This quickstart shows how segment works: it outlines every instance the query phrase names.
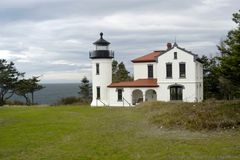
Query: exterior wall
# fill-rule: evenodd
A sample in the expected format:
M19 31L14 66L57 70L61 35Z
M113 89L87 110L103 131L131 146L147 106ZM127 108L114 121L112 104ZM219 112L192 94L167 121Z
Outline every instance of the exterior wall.
M194 83L177 83L183 85L184 87L182 95L183 97L183 101L186 102L194 102L198 101L195 99L197 99L196 94L196 83L192 82ZM170 101L170 92L169 85L171 85L174 83L161 83L159 88L158 89L157 96L157 100L162 101Z
M124 91L122 92L123 96L123 99L124 97L125 101L118 101L118 94L116 90L118 88L108 88L109 98L109 102L110 106L117 107L126 107L133 106L132 96L134 90L141 90L141 91L143 95L143 100L145 101L147 97L146 96L146 91L150 90L154 90L157 94L157 88L123 88ZM130 106L129 104L130 102Z
M202 101L203 93L203 89L202 68L202 64L194 60L194 56L179 49L175 47L173 49L158 57L157 72L158 83L160 87L159 87L157 96L158 96L157 100L164 101L170 101L170 89L167 87L176 83L184 86L183 93L183 101L187 102L191 102ZM179 63L185 63L186 68L185 73L186 73L186 77L184 78L180 78L179 71ZM172 78L167 78L166 75L166 63L172 63ZM174 59L174 52L177 52L177 59Z
M197 101L200 102L203 100L203 65L199 62L196 61L196 72L195 70L196 74L196 87Z
M157 63L155 62L145 62L141 63L133 63L134 75L134 80L140 79L144 79L148 78L148 65L151 64L153 65L153 78L157 78Z
M112 83L112 59L93 59L92 62L92 91L93 99L91 105L92 106L100 106L109 105L109 101L108 90L107 86ZM100 100L97 100L97 94L96 87L99 86L100 88ZM99 63L99 75L96 74L96 64Z
M176 82L180 83L185 82L195 82L196 80L196 75L195 71L196 67L194 59L194 56L179 49L177 49L176 47L166 53L158 57L157 72L158 83L169 82L176 83ZM180 78L179 75L179 63L182 63L180 62L184 62L186 66L186 78ZM172 63L172 78L166 78L166 63ZM174 52L177 52L177 59L174 59Z
M132 102L131 88L124 88L122 94L122 95L125 100L126 101L118 101L118 96L117 89L119 88L108 88L109 94L108 93L109 97L109 100L110 106L121 107L129 107L129 103L128 105L129 102L131 107L132 104L131 102Z

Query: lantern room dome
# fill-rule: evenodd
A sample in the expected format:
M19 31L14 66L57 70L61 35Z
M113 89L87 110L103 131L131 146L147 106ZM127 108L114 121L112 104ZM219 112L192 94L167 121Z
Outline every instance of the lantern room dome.
M103 38L103 34L101 31L100 35L100 39L93 43L95 45L103 46L107 46L111 43L109 42L104 39Z

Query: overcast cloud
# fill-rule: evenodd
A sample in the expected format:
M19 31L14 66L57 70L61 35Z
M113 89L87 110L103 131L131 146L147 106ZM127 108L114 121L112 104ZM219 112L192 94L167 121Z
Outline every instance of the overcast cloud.
M237 12L239 8L239 0L164 0L99 0L97 1L89 0L0 0L0 59L4 58L14 62L19 70L27 73L27 76L38 75L42 75L42 82L47 83L53 83L58 82L62 83L75 82L79 83L82 77L86 76L91 80L91 67L88 52L93 49L92 43L99 38L99 33L103 31L105 39L111 42L111 49L115 51L115 58L120 61L124 61L128 69L132 71L132 65L130 61L132 59L157 49L166 49L166 42L174 42L175 36L179 45L199 55L215 55L217 52L216 44L225 37L228 31L234 27L232 20L232 13Z

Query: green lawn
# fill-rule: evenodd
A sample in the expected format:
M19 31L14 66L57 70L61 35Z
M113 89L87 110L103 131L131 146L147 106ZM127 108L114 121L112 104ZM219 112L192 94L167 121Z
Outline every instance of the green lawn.
M134 108L95 108L75 106L62 106L60 107L4 107L0 108L0 159L15 159L22 160L48 159L52 160L57 159L69 160L74 159L79 160L94 159L105 160L112 160L116 159L123 160L129 159L136 160L140 159L153 160L167 159L172 160L192 160L196 159L225 160L225 159L234 160L240 159L240 133L239 129L226 131L196 131L180 130L174 129L168 130L151 124L142 109Z

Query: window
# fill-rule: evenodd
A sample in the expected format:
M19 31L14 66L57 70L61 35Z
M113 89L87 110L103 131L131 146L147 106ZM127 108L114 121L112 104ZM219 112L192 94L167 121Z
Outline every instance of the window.
M153 78L153 66L154 65L150 64L148 66L148 78Z
M96 50L108 50L108 46L104 46L96 45Z
M185 78L186 76L186 72L185 74L186 70L185 67L185 63L180 63L179 66L179 77L181 78Z
M122 97L123 99L122 95L123 89L117 89L118 97L118 101L122 101Z
M97 99L100 99L100 87L97 87Z
M172 64L171 63L167 63L166 66L166 77L168 78L172 78Z
M174 52L174 59L177 59L177 52Z
M99 63L96 63L96 75L99 75Z

